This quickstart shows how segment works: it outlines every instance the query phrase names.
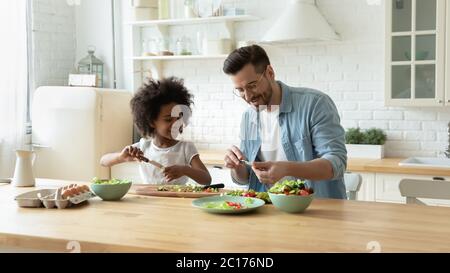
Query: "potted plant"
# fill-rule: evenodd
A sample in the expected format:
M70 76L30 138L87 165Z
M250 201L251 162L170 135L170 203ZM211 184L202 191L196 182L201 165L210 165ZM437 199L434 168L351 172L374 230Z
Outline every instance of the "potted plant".
M386 141L386 135L383 130L374 128L362 131L358 128L351 128L347 130L345 136L346 142L347 154L349 158L373 158L380 159L384 157L384 145Z

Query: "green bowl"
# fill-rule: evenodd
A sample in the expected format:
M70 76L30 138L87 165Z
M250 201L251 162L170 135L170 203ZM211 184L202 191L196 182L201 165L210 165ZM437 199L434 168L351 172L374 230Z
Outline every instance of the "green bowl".
M109 184L91 184L91 190L104 201L116 201L120 200L123 196L125 196L131 187L132 183L130 181L129 183Z
M271 200L273 205L278 209L289 213L298 213L303 212L308 208L312 201L314 197L314 193L308 196L293 195L277 194L269 193L269 196Z

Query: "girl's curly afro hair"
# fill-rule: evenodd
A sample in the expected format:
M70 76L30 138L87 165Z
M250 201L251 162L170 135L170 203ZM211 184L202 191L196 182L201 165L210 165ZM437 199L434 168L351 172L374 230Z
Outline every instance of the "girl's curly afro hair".
M140 88L136 94L132 99L130 104L131 106L134 122L137 128L144 137L150 137L154 136L155 129L150 124L157 119L162 106L172 103L176 103L178 105L184 105L190 107L193 102L193 97L184 85L184 81L181 79L173 77L169 77L159 81L155 80L150 80Z

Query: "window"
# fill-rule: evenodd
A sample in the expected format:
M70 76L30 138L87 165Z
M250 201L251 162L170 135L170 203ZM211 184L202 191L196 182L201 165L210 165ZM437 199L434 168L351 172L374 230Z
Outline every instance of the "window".
M4 38L0 44L0 85L0 138L1 142L0 157L0 176L10 177L14 161L14 150L18 148L22 148L25 142L25 125L27 113L28 66L27 43L27 0L17 0L13 1L0 1L0 35Z

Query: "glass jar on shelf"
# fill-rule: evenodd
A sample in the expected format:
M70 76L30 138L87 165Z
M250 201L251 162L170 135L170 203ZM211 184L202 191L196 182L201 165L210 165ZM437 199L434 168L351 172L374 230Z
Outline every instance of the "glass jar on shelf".
M192 55L191 42L191 41L188 37L184 36L181 38L177 39L176 46L176 54L179 55Z
M154 38L150 38L148 41L147 46L148 47L147 49L150 56L153 56L157 55L158 51L158 40Z
M171 46L170 39L166 37L162 37L158 39L158 55L165 56L170 56L174 55L173 51L171 48Z

